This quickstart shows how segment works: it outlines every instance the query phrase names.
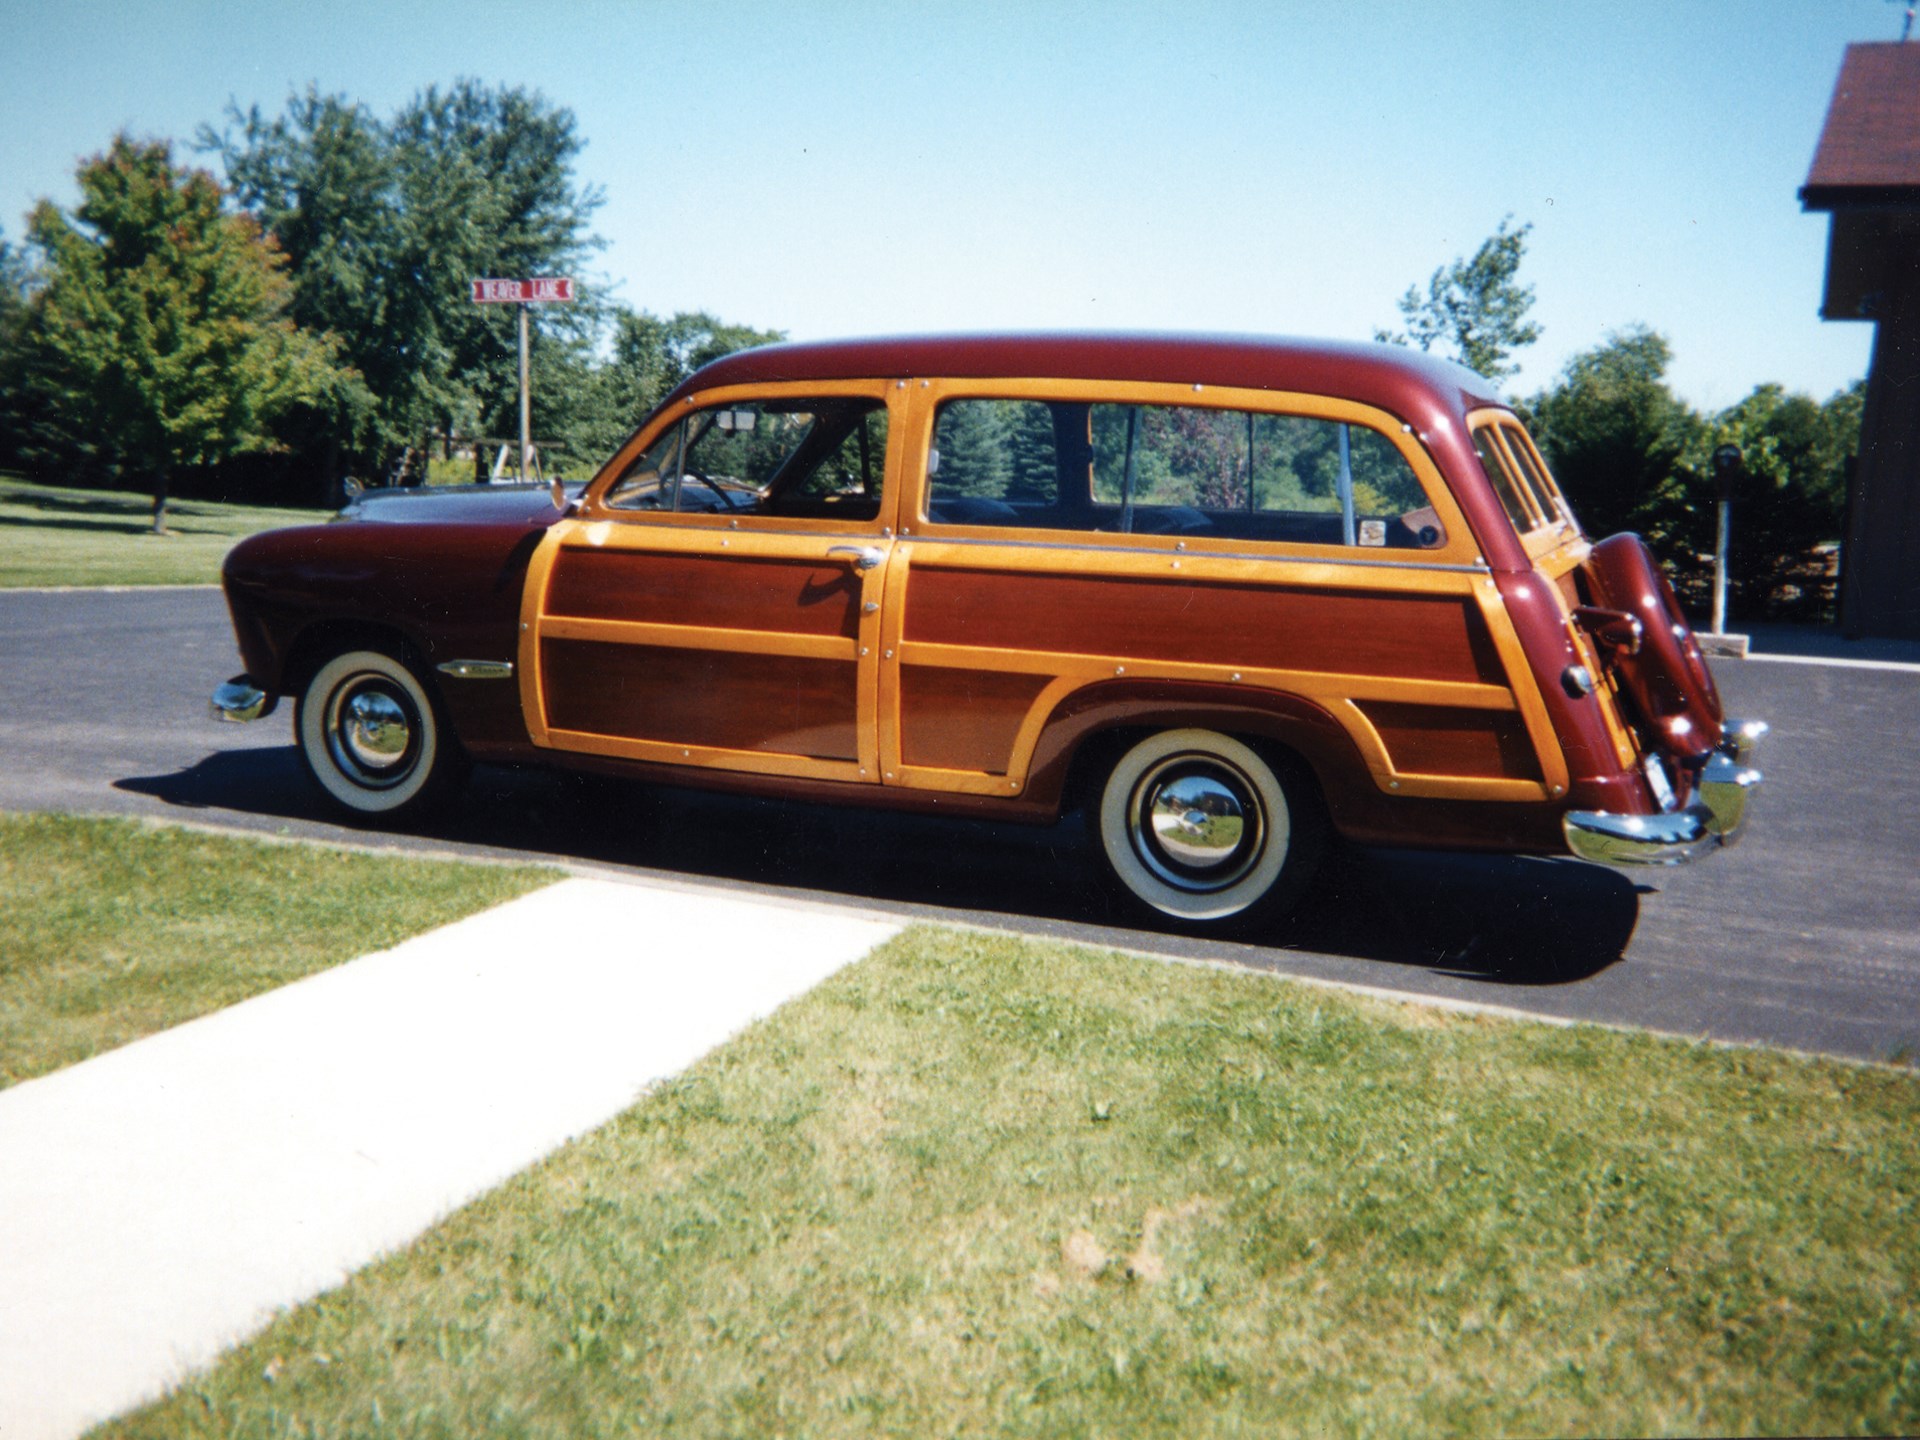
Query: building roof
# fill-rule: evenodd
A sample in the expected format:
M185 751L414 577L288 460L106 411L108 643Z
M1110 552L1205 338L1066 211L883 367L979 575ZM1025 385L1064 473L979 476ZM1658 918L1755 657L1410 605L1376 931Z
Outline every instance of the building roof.
M1920 43L1873 43L1848 46L1808 178L1800 193L1805 208L1828 209L1846 205L1920 203Z
M724 385L840 378L945 377L1103 379L1212 385L1339 395L1371 404L1421 428L1437 413L1505 403L1485 379L1454 363L1404 347L1254 336L1136 333L1015 333L899 337L782 344L738 352L711 363L682 384L668 402Z

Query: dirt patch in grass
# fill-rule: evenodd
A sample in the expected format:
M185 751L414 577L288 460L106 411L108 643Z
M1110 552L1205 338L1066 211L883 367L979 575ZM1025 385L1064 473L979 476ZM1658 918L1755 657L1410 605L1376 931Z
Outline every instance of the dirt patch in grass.
M281 1321L165 1402L101 1433L137 1435L1067 1435L1885 1433L1919 1429L1920 1081L1902 1073L1633 1035L1419 1013L1270 980L1008 938L916 929L726 1046L604 1128L452 1218L416 1245Z

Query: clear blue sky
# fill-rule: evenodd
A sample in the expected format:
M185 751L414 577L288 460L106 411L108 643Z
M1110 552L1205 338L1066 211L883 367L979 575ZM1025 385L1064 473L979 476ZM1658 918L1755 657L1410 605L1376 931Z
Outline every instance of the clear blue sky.
M1114 4L593 3L503 4L483 0L263 5L254 0L0 0L0 226L16 241L35 197L71 202L73 166L118 130L187 141L232 100L277 112L295 87L343 92L388 115L418 89L462 75L532 87L576 112L587 144L579 175L606 190L599 271L625 302L660 313L696 308L800 337L994 327L1203 328L1362 338L1397 319L1394 299L1444 261L1473 249L1508 213L1534 226L1526 267L1544 332L1513 388L1529 393L1611 328L1643 321L1674 341L1676 387L1697 405L1723 406L1768 379L1824 396L1865 372L1871 327L1817 319L1826 223L1796 203L1845 43L1898 38L1900 10L1885 0L1500 0Z

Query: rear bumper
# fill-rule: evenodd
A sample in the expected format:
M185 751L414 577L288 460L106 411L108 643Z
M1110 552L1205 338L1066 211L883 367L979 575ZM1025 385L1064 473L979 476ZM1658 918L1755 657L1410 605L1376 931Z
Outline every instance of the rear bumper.
M1728 720L1724 726L1725 740L1703 769L1693 802L1680 810L1650 815L1616 814L1604 811L1569 811L1562 820L1568 848L1582 859L1617 865L1675 865L1738 842L1746 824L1749 804L1764 777L1747 763L1768 730L1764 721Z

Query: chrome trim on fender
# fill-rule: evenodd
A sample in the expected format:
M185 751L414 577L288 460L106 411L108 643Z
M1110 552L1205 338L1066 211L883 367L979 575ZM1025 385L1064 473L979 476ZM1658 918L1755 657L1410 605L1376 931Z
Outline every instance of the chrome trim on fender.
M253 685L246 675L235 677L217 688L210 699L210 711L217 720L233 723L250 722L271 713L277 705L278 696L269 694Z
M1710 828L1712 816L1705 803L1695 803L1680 811L1647 816L1613 814L1605 811L1568 811L1562 822L1568 846L1577 857L1601 863L1621 865L1676 865L1696 858L1724 843Z
M1723 738L1719 749L1737 764L1744 765L1750 761L1758 745L1768 735L1770 727L1764 720L1727 718L1723 723Z
M1740 764L1725 754L1716 754L1706 763L1698 788L1701 803L1711 812L1709 827L1723 845L1730 846L1736 843L1743 828L1750 798L1764 779L1760 771Z
M477 660L453 660L439 664L436 668L439 672L455 678L476 679L502 679L511 678L514 672L513 662L507 661Z

